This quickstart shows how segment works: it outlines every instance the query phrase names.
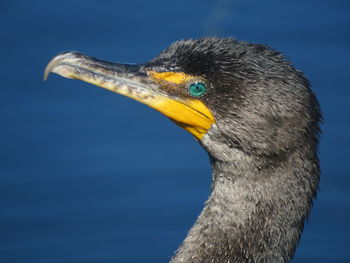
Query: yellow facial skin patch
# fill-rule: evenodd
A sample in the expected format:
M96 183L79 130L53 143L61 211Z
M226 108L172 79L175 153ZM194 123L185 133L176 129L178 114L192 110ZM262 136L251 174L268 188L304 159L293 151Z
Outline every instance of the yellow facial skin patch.
M177 125L189 132L198 139L201 139L206 133L208 129L210 129L212 124L215 123L215 119L209 109L201 101L194 99L187 99L186 103L191 110L191 114L183 111L183 107L180 107L181 113L180 111L177 115L171 114L176 117L171 118ZM181 121L182 117L184 120ZM186 117L184 116L186 113Z
M79 53L64 53L55 57L48 65L45 71L44 78L46 78L50 72L53 72L67 78L72 78L81 80L134 99L160 112L169 118L181 127L189 132L199 140L205 135L215 121L211 112L204 103L197 99L168 95L164 92L166 89L161 91L162 87L172 86L173 85L183 88L183 84L188 83L193 79L199 78L179 72L156 72L152 71L145 75L132 74L124 69L128 66L115 64L113 68L110 63L108 63L88 57ZM152 79L153 83L148 81Z
M178 102L173 101L165 103L162 109L157 109L172 120L178 125L189 132L193 135L198 139L200 139L204 136L207 131L215 121L215 120L210 110L200 100L196 99L189 98L185 100L186 110L183 104L180 108ZM181 85L189 83L193 80L198 79L198 77L180 72L164 72L148 71L147 74L154 80L162 85L178 85L178 88L182 88Z
M167 82L173 84L177 84L177 85L185 83L190 81L193 79L195 79L195 76L189 75L182 72L163 72L149 71L148 74L150 77L156 81L161 82Z

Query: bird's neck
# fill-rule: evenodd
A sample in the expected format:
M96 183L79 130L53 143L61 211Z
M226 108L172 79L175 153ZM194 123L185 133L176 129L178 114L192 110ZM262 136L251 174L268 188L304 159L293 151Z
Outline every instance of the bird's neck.
M212 160L213 177L212 192L195 224L171 261L171 263L194 263L205 262L218 263L229 262L233 263L262 262L287 262L292 258L302 230L304 221L308 214L318 184L318 166L312 165L317 162L316 155L304 156L297 152L293 153L287 160L280 161L277 166L268 165L264 167L259 166L247 155L237 152L235 156L239 161L229 163L216 160ZM306 160L301 158L316 158L315 160Z

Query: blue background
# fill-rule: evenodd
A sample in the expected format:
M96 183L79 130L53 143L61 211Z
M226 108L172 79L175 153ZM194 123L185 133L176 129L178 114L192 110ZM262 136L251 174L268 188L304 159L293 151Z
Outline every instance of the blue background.
M132 1L84 0L37 1L1 0L0 5L0 125L0 262L50 263L59 262L167 262L193 223L209 193L210 169L207 156L191 136L157 112L129 99L82 82L65 79L53 74L46 83L42 81L43 70L50 58L61 51L76 50L101 59L123 62L145 62L175 40L212 35L233 36L242 40L267 44L285 53L295 65L307 74L320 101L324 115L323 133L320 151L323 175L319 194L293 262L350 262L350 200L349 190L350 124L349 120L350 104L349 76L350 60L350 2L346 0L297 0L293 1L223 0Z

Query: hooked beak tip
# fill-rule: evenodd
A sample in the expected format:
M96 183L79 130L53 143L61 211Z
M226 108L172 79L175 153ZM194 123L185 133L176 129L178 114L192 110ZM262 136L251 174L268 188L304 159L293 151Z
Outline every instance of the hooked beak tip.
M84 57L84 55L78 52L67 51L59 54L52 58L44 70L43 79L45 81L47 80L49 75L51 72L55 72L55 68L60 65L62 61L66 60L68 58L80 59L80 58Z

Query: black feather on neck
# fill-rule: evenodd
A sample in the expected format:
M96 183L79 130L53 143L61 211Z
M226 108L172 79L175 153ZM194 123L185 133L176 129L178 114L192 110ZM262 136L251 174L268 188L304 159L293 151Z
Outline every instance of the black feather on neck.
M190 263L209 262L214 263L233 262L237 263L258 262L288 262L293 256L318 187L320 171L317 150L321 116L318 103L302 73L294 68L280 53L266 46L241 42L233 39L203 38L205 39L181 41L175 43L148 64L149 67L167 70L175 70L202 77L208 80L210 87L206 95L201 99L213 112L216 122L200 142L209 155L212 166L213 181L211 194L195 224L171 261L173 263Z

